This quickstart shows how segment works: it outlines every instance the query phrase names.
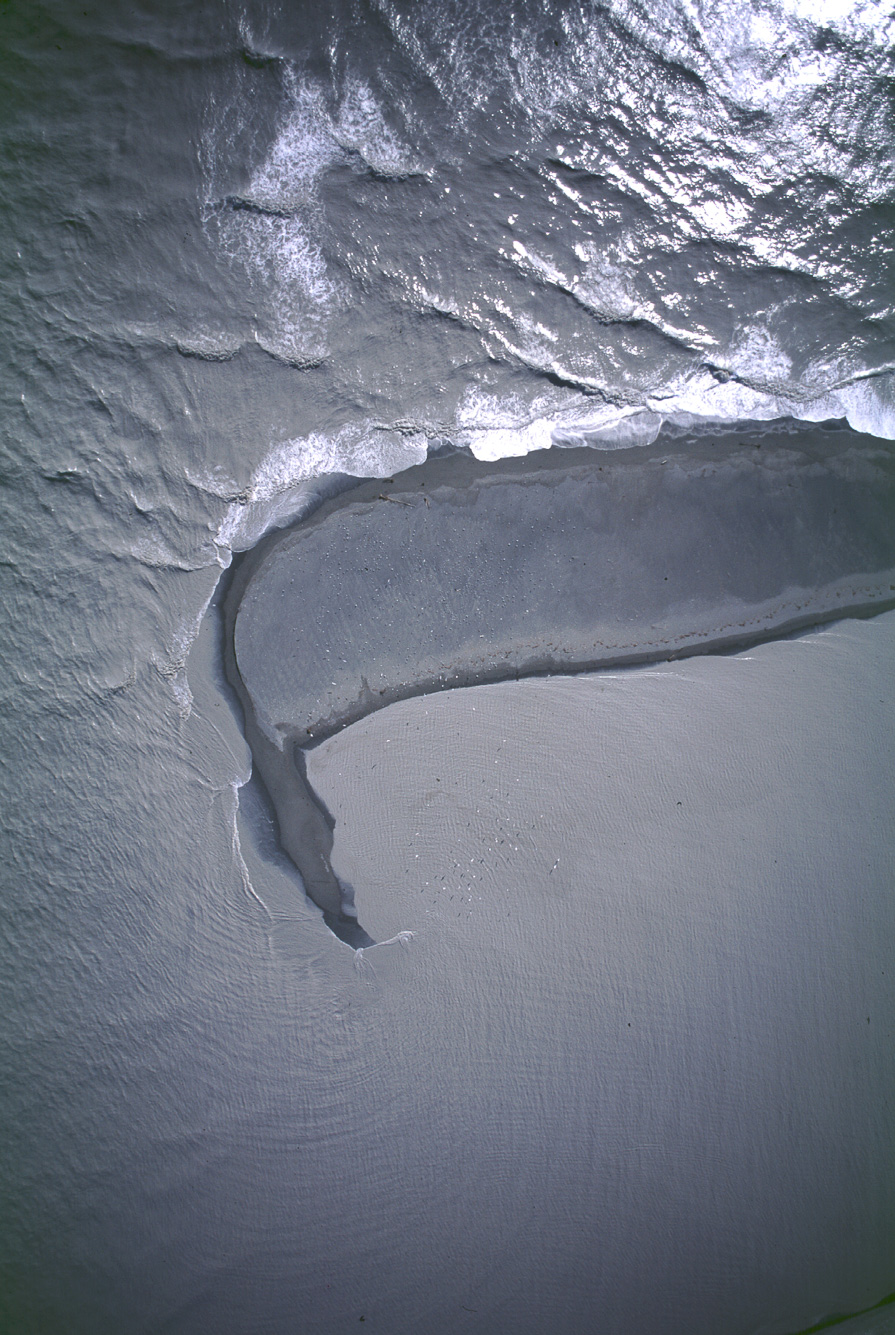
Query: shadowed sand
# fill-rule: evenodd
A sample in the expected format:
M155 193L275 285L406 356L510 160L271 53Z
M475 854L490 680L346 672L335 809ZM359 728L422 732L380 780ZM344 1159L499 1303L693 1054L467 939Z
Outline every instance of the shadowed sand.
M314 901L332 918L353 914L353 903L330 866L333 822L306 778L304 751L378 708L419 694L537 674L577 672L742 647L845 615L867 615L895 604L895 464L884 443L847 430L818 428L733 435L608 454L589 450L549 451L485 465L460 455L433 460L386 481L367 482L328 502L304 523L268 538L243 560L233 579L226 606L228 673L242 700L253 757L276 808L282 841Z

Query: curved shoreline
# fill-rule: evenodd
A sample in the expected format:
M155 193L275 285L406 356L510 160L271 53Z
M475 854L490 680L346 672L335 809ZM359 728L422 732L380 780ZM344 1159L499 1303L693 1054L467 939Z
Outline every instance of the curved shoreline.
M551 451L485 465L461 455L432 459L392 479L363 482L329 501L295 527L271 534L239 563L225 601L225 666L245 710L247 741L276 811L283 846L299 869L308 894L329 918L352 917L354 904L330 867L334 823L305 778L304 751L367 714L410 696L526 676L577 673L738 649L847 616L868 616L895 606L895 457L884 442L840 428L776 433L738 432L720 438L602 454L589 450Z

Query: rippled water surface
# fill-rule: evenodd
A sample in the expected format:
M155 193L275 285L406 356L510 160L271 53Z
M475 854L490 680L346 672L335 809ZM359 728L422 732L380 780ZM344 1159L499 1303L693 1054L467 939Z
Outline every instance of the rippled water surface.
M383 1331L548 1329L551 1309L566 1311L568 1331L604 1330L586 1311L601 1272L558 1263L540 1289L531 1280L539 1200L555 1226L564 1198L550 1195L552 1143L567 1187L576 1126L510 1120L491 1142L487 1090L507 1090L547 1046L561 1084L555 1037L537 1033L538 995L554 988L531 932L515 940L527 1026L510 1025L517 1068L473 1007L447 1058L425 1040L439 976L459 990L466 950L482 977L489 939L473 932L454 956L390 947L369 987L351 951L329 933L279 852L220 660L219 584L235 553L310 508L336 475L387 476L448 445L491 459L551 444L630 445L751 421L844 419L888 448L895 435L893 231L892 16L884 4L503 4L135 4L10 1L0 6L2 305L3 860L5 1327L18 1332L328 1332L376 1319ZM805 1309L757 1267L738 1333L782 1332L877 1303L895 1284L869 1245ZM895 1221L888 1167L869 1162L862 1181L877 1238ZM651 1307L657 1332L696 1331L669 1270ZM880 1108L892 1081L884 1046L855 1050L868 1100ZM890 823L882 805L865 831L880 895ZM489 1187L476 1254L464 1241L481 1181ZM646 1331L637 1294L606 1329ZM877 676L848 669L885 711ZM862 740L848 770L878 773ZM882 1332L887 1307L853 1327Z

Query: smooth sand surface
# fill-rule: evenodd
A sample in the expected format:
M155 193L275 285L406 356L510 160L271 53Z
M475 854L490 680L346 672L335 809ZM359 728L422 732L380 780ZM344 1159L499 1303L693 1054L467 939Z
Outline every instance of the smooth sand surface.
M891 944L895 927L895 714L892 696L895 612L730 654L617 672L483 686L401 702L370 716L310 753L308 776L336 817L333 866L355 889L362 922L380 939L415 932L406 946L377 946L358 955L359 996L396 994L392 1054L393 1116L409 1126L406 1155L430 1144L438 1230L469 1329L598 1330L645 1335L799 1331L835 1312L858 1311L891 1292L895 1207L891 1120L895 1097L895 1001ZM409 1289L426 1250L385 1207L383 1226L393 1247L406 1248ZM438 1167L453 1144L452 1177Z

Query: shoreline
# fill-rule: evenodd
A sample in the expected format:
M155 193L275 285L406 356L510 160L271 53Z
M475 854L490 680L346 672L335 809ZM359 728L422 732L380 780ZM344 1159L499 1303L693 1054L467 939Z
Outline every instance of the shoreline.
M300 871L309 896L329 915L353 917L353 903L331 868L333 819L306 778L305 753L351 724L393 703L441 691L536 676L570 675L740 650L847 617L870 617L895 605L895 458L882 442L844 429L820 428L779 433L731 432L717 444L700 439L604 454L585 449L548 451L484 465L462 455L435 458L386 480L367 480L325 502L300 524L270 535L241 561L225 598L225 663L245 713L247 741L276 811L283 845Z

